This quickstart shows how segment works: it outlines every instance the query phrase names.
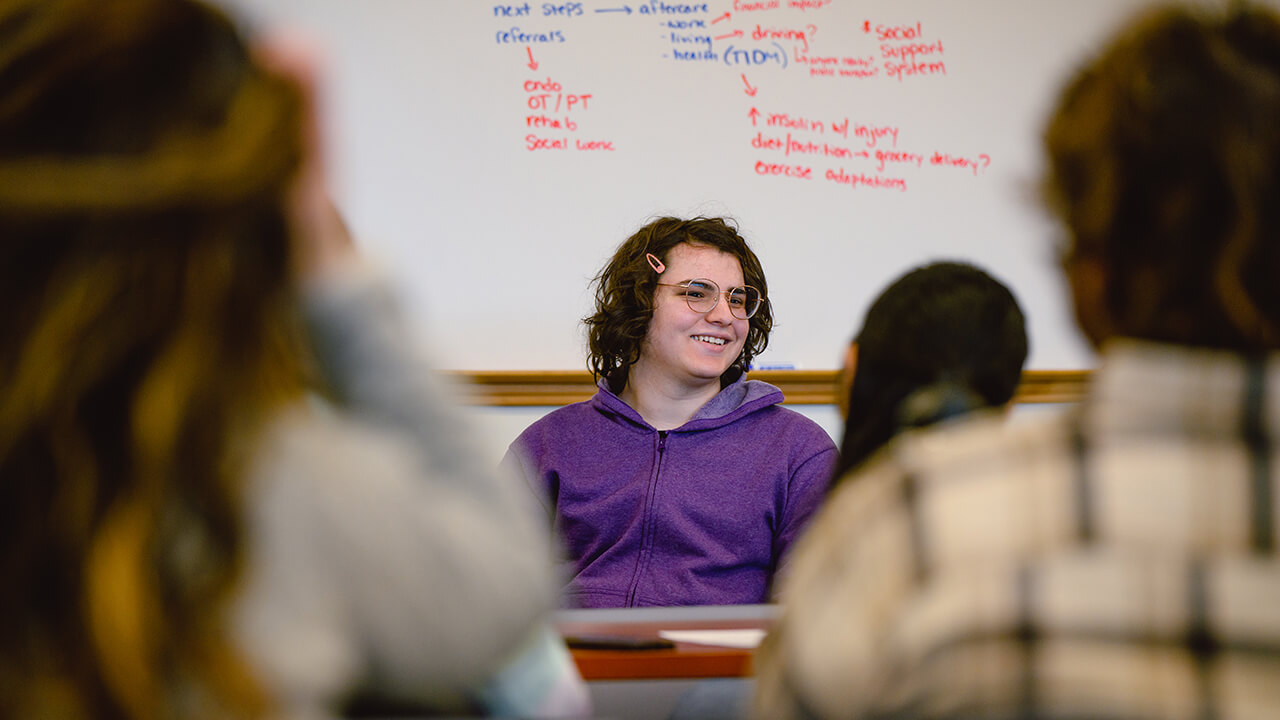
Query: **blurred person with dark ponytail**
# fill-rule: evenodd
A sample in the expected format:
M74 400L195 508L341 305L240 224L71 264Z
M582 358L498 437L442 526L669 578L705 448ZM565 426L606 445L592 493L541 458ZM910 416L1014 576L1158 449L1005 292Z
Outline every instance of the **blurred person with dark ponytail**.
M543 621L554 600L549 565L527 507L505 481L477 469L447 404L413 356L389 290L356 256L323 192L306 60L282 46L252 53L223 14L192 0L0 0L0 303L0 579L0 707L10 717L112 718L316 716L354 705L534 715L585 711L581 681ZM316 370L328 408L306 398Z
M1206 4L1162 4L1133 19L1065 85L1045 132L1047 203L1068 231L1062 262L1079 326L1098 349L1100 361L1081 404L1055 416L1014 423L973 420L943 430L903 435L863 465L831 497L796 550L782 589L783 613L757 655L756 718L1073 718L1110 719L1264 718L1280 716L1280 563L1277 559L1280 458L1280 126L1280 15L1262 5L1234 1L1218 9Z
M930 425L986 408L1005 409L1014 397L1028 351L1025 318L1010 289L984 271L968 263L944 261L916 267L891 283L873 301L856 336L847 349L842 375L840 406L846 420L833 487L901 431Z

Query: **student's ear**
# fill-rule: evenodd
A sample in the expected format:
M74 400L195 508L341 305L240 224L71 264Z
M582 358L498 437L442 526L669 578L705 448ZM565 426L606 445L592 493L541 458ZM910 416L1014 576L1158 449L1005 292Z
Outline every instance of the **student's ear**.
M857 365L857 342L849 344L846 350L842 368L839 375L836 400L836 404L843 419L847 421L849 408L848 407L849 394L852 387Z
M1071 292L1076 321L1081 330L1096 349L1114 333L1107 301L1108 273L1105 265L1099 260L1083 257L1074 257L1066 263L1066 273Z

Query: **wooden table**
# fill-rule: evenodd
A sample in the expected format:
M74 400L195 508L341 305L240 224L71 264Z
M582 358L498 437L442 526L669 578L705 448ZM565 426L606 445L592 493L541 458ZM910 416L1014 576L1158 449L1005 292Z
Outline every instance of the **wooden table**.
M612 680L639 680L747 677L751 675L754 650L679 642L672 649L573 649L572 654L583 678L589 681ZM770 629L778 609L773 605L738 605L667 608L636 608L581 610L563 610L556 613L554 621L561 634L567 636L613 635L648 638L657 637L659 630L748 629Z

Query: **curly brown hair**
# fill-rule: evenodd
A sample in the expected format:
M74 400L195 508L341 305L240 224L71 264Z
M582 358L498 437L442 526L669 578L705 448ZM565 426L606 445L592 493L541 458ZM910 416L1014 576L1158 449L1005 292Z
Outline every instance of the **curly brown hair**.
M295 84L259 68L227 16L193 0L0 0L0 305L0 533L0 614L10 619L0 631L0 707L17 717L253 717L269 711L269 699L231 639L229 616L246 560L244 497L246 474L260 428L284 405L302 397L299 358L277 341L294 316L287 202L303 156L304 98ZM174 707L183 698L200 707Z
M1044 138L1050 161L1045 194L1071 234L1064 261L1090 260L1103 269L1106 334L1240 351L1255 351L1280 347L1280 149L1280 19L1273 12L1244 2L1224 12L1176 6L1159 8L1136 19L1066 87Z
M750 319L748 334L741 353L727 373L745 371L753 358L766 348L773 321L765 276L759 260L731 221L723 218L699 217L688 219L661 217L646 224L620 245L611 259L594 279L596 304L595 312L583 321L588 327L588 365L596 379L605 377L618 392L625 385L630 366L637 361L653 314L658 275L647 261L646 254L652 254L665 263L670 249L682 243L712 247L738 258L746 284L759 289L762 297L760 308Z

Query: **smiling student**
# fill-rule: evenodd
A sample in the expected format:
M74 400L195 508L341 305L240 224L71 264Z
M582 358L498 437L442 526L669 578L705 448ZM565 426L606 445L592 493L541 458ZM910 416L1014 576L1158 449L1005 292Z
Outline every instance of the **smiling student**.
M589 330L589 365L600 387L593 399L557 409L532 425L512 444L504 463L517 467L538 495L568 556L569 576L562 604L578 607L760 603L768 600L772 580L792 543L821 501L837 456L833 442L821 426L780 405L784 397L777 387L743 377L751 359L766 347L773 320L760 261L733 226L721 218L660 218L647 224L625 241L596 279L596 310L585 322Z

